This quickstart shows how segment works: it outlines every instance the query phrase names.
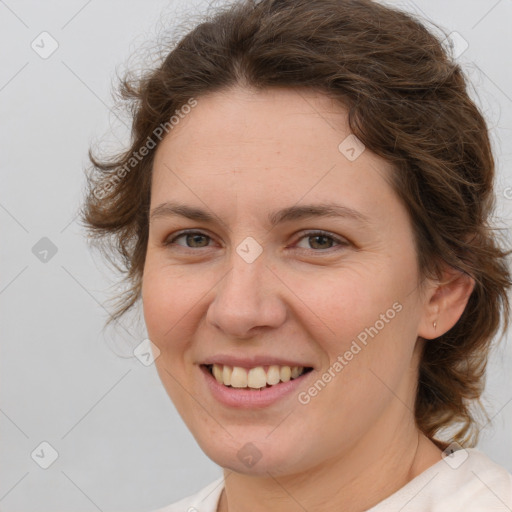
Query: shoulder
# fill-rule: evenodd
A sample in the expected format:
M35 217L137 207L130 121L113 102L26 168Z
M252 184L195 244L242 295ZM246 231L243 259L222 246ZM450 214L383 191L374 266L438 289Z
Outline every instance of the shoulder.
M224 487L224 477L222 477L212 482L194 494L186 497L179 501L165 507L152 511L153 512L216 512L219 499Z
M418 512L422 511L435 512L457 512L508 511L512 510L512 476L506 469L492 461L488 456L476 449L466 449L458 451L438 462L419 475L400 490L374 507L369 512L385 512L398 509L404 512Z
M460 466L450 467L452 480L458 487L457 495L459 499L458 505L462 510L462 504L467 511L478 510L512 510L512 475L503 467L497 464L486 455L476 449L468 449L460 458Z

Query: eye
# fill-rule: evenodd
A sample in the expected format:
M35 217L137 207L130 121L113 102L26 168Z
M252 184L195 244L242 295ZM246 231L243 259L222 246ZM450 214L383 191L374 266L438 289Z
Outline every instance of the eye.
M339 246L348 246L349 242L345 240L332 235L330 233L322 231L312 231L305 234L298 239L301 240L305 240L309 247L298 247L308 250L312 249L316 252L325 251L333 248L333 245L336 244Z
M174 237L165 241L164 245L168 246L173 245L179 245L186 248L191 248L189 249L208 247L208 242L212 238L202 232L196 231L187 231L181 233ZM181 244L176 244L176 241L183 238L185 241L185 245Z
M350 245L348 241L323 231L311 231L303 234L298 241L306 240L308 247L301 247L297 242L295 246L305 250L312 250L315 252L325 252L331 249L337 250L335 246L345 247ZM189 249L196 249L210 247L209 242L213 239L208 235L199 231L186 231L180 233L164 242L165 246L177 245ZM184 243L177 243L179 239L184 239Z

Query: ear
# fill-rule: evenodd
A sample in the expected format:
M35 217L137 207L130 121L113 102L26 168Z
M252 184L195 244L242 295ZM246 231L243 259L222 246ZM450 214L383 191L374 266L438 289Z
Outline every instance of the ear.
M425 294L423 306L423 313L418 328L418 336L425 339L433 339L442 335L451 329L457 322L462 315L475 285L474 279L470 276L452 268L443 271L442 280L432 281Z

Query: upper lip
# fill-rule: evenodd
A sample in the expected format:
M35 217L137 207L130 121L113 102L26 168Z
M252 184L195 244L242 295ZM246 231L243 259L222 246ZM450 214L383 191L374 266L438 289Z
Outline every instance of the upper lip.
M215 364L222 365L226 365L235 367L251 368L259 366L272 366L272 365L296 367L314 367L310 363L306 363L283 357L264 355L255 355L250 357L246 356L244 357L227 354L218 354L202 360L200 364L207 365Z

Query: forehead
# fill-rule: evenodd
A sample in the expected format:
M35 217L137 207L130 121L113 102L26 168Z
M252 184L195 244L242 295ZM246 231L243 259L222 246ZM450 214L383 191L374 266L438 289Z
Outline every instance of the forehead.
M351 206L363 208L365 203L378 196L381 203L396 200L388 182L392 170L389 164L361 146L354 148L357 153L364 149L356 159L347 158L346 145L354 145L348 124L346 108L320 91L282 89L258 91L239 89L226 90L197 98L197 103L161 142L155 156L153 174L152 205L183 195L197 204L200 198L207 198L210 205L219 199L217 206L228 207L235 196L239 205L241 201L249 207L272 203L277 207L285 202L295 203L303 197L309 200L320 199L326 201L343 200Z
M287 149L297 155L297 159L303 157L306 147L310 150L329 133L336 148L340 132L348 132L345 108L324 94L315 91L275 88L258 91L236 88L208 94L197 99L197 104L173 129L161 145L173 147L183 144L197 145L196 149L203 154L210 149L214 150L213 156L242 155L249 151L254 158L254 151L263 157L276 157L280 149ZM323 150L330 143L327 139L320 149ZM287 153L286 158L294 156Z

